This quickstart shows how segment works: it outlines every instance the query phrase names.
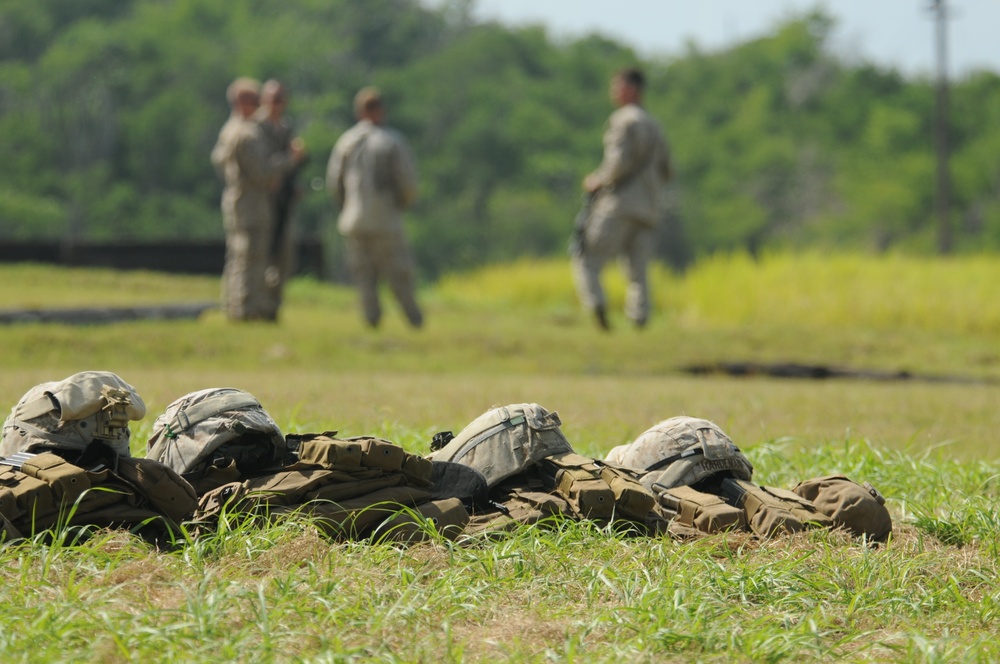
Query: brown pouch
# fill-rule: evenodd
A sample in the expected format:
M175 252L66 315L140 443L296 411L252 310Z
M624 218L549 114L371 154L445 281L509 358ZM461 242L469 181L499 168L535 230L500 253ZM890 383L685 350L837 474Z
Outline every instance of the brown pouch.
M352 441L356 440L360 443L362 452L362 465L371 468L375 468L388 471L401 471L407 454L403 448L388 441L377 438L363 438L357 439L351 438Z
M702 533L712 534L724 531L746 529L747 523L744 511L730 505L720 496L708 493L700 492L688 486L681 486L663 490L658 496L658 501L666 515L672 515L674 520L682 525L694 528Z
M793 492L778 488L759 486L744 480L727 478L722 481L722 492L729 503L744 510L748 525L753 532L760 537L769 538L779 534L789 534L799 532L812 527L832 527L833 523L831 519L818 511L812 503Z
M57 500L71 504L75 502L91 485L84 469L71 464L54 453L42 453L31 457L23 463L20 470L27 475L44 481L52 488Z
M432 501L418 505L411 510L403 509L384 521L376 530L373 537L381 541L391 540L410 543L428 540L429 536L422 521L429 520L437 531L447 539L456 540L470 520L470 516L459 498L450 498L442 500Z
M892 520L881 494L867 482L861 485L842 475L833 475L806 480L798 484L792 491L814 504L816 509L831 519L835 527L842 528L858 537L866 536L871 541L884 542L892 532Z
M318 434L310 437L303 437L299 447L298 457L301 464L312 465L328 469L356 469L362 465L362 447L358 441L348 441L337 439L328 434Z
M193 487L170 467L151 459L128 457L118 457L117 474L146 499L152 508L178 523L193 514L198 504L198 497Z

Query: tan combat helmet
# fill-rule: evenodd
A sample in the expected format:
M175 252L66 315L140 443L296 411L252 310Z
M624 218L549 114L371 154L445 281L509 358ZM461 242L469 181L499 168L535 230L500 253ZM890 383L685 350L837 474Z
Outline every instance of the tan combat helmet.
M103 371L83 371L60 381L42 383L29 390L14 407L3 425L0 456L9 456L16 453L49 451L65 456L82 452L93 442L100 441L122 456L129 456L130 431L129 421L141 420L146 414L145 404L134 388L114 373Z
M192 481L201 477L211 464L234 463L241 473L270 467L281 462L286 452L286 441L278 426L253 395L235 388L210 388L190 393L176 400L154 421L152 433L147 443L148 449L147 457L165 464L184 477Z
M613 448L604 459L609 463L639 470L645 473L641 481L649 491L654 486L665 489L681 486L691 486L717 475L750 481L753 470L752 465L723 430L711 421L685 416L679 416L662 421L643 433L632 443Z

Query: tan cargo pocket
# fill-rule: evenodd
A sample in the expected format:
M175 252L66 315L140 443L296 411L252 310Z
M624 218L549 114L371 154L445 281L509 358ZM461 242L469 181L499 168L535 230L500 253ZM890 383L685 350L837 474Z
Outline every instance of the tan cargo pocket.
M407 454L401 447L390 442L375 438L366 438L359 441L361 446L362 454L362 465L371 468L392 471L402 471L404 461Z
M745 511L748 525L757 536L768 538L783 533L787 534L799 532L811 527L832 527L832 520L818 512L812 504L790 491L769 487L758 486L750 482L726 478L723 482L723 492Z
M387 540L411 543L428 540L430 536L423 521L428 520L441 535L453 541L462 533L470 518L460 499L452 498L421 504L413 508L401 510L379 525L373 536L379 540Z
M154 460L126 457L121 457L118 461L118 474L141 493L153 508L174 521L179 522L191 515L197 507L198 498L193 487L171 468Z
M432 462L428 459L410 453L406 453L402 466L402 473L414 486L426 487L431 485L434 471Z
M605 465L600 468L601 477L608 485L613 493L617 511L620 516L637 521L644 521L653 509L655 504L655 498L637 482L625 476L616 469Z
M45 482L51 487L57 500L72 504L86 491L92 486L84 470L51 453L42 453L32 457L24 462L20 472Z
M729 530L745 529L747 525L744 511L730 505L720 496L697 491L690 487L682 486L668 489L659 494L658 498L665 511L680 523L694 528L704 533L716 533Z
M298 455L300 463L332 469L337 468L349 469L361 467L362 462L362 449L361 444L355 441L347 441L321 436L301 441Z

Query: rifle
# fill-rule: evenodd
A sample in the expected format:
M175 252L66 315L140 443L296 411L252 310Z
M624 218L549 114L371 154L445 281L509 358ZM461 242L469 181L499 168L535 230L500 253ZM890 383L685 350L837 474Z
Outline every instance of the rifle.
M308 160L306 156L285 176L276 195L275 213L276 217L270 252L271 262L278 262L281 251L282 240L289 221L291 208L296 194L298 175Z
M590 217L592 205L596 197L597 191L592 192L588 192L583 195L581 208L574 220L572 233L569 241L568 250L569 255L573 257L579 257L583 256L585 249L585 233Z

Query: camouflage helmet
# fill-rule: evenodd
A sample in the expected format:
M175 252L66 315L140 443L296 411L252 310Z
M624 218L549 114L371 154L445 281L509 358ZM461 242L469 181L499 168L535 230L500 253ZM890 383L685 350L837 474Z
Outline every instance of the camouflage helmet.
M613 448L606 457L606 462L645 471L641 484L651 490L654 485L666 489L681 486L690 486L718 474L750 481L753 470L752 465L724 431L711 421L685 416L679 416L662 421L643 433L632 443Z
M59 381L42 383L30 389L13 408L3 425L0 455L7 456L20 452L50 451L62 454L83 452L93 441L100 441L122 456L129 456L130 432L129 421L141 420L146 414L145 404L134 388L114 373L103 371L84 371Z
M253 395L235 388L210 388L190 393L176 400L154 421L152 433L147 444L147 457L163 463L188 479L202 476L210 465L222 459L232 459L240 470L245 471L272 466L282 460L286 451L285 438L277 425Z

